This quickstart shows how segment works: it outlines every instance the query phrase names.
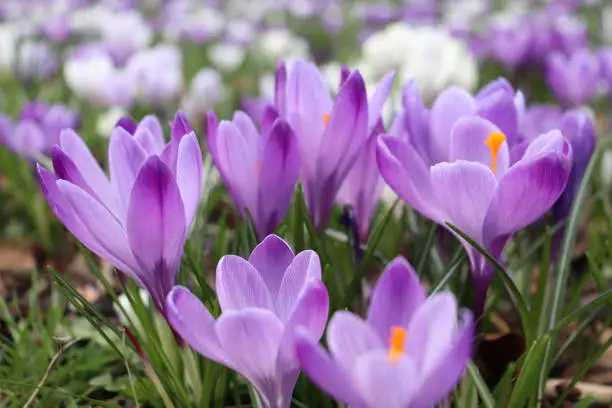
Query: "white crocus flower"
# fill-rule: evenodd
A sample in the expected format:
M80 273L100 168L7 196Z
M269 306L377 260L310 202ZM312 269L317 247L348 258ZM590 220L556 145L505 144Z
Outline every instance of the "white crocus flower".
M270 61L275 62L282 59L309 59L309 50L308 43L302 38L294 34L289 30L281 28L275 28L267 31L261 34L256 44L255 50L258 55L262 55Z
M224 71L229 72L233 72L243 63L246 53L244 47L238 44L222 43L218 43L209 48L209 57L215 66Z
M7 24L0 24L0 76L12 74L16 59L16 52L18 37L17 29L13 25Z
M111 134L119 119L127 115L127 111L123 108L119 107L112 107L98 117L96 124L96 130L99 135L105 138L109 138Z
M188 117L192 118L205 115L208 110L213 108L216 104L222 101L227 95L221 75L215 70L210 68L204 68L196 74L191 81L189 92L183 102L183 109Z

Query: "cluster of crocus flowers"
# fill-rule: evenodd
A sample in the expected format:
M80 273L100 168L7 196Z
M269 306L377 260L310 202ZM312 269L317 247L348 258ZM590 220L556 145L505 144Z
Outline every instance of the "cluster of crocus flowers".
M79 115L65 105L59 104L47 104L41 101L34 100L26 104L22 109L19 119L14 121L0 114L0 143L21 156L33 159L49 154L52 147L59 143L60 133L63 129L76 129L79 124Z
M197 138L180 113L172 124L172 138L167 144L164 140L163 128L155 116L147 116L135 128L118 126L113 131L109 147L109 160L110 180L105 174L81 138L72 130L63 130L59 145L54 148L52 154L54 174L39 166L38 170L42 187L53 212L84 245L149 291L157 308L163 313L165 297L174 285L190 226L195 216L202 189L202 157Z
M327 321L329 302L326 289L321 280L321 266L317 254L308 250L295 255L287 243L271 234L258 245L247 260L231 255L223 257L218 265L216 286L222 313L216 320L196 296L184 287L177 286L168 294L166 310L168 320L177 333L192 347L202 355L237 371L253 384L265 408L285 408L290 406L292 392L301 369L320 387L340 402L363 408L386 407L395 408L428 407L446 397L460 380L470 358L473 339L472 314L468 311L460 310L452 293L440 293L427 298L416 274L406 261L399 258L390 263L381 276L374 292L366 321L346 311L336 312L329 325L327 339L332 357L318 345Z

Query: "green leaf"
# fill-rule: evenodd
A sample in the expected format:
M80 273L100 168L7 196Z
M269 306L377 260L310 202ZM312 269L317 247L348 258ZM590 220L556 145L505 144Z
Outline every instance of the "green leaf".
M547 348L550 342L550 336L546 336L534 342L527 353L518 378L508 405L510 407L528 407L527 402L534 394L534 384L536 384L541 370L541 366L543 362Z
M495 401L486 383L482 377L477 367L470 361L468 364L468 374L472 379L481 397L483 406L486 408L496 408Z

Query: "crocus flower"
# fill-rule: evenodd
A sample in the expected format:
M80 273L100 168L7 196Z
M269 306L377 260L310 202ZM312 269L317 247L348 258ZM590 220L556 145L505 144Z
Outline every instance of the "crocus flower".
M581 49L567 56L559 52L551 54L547 61L547 70L546 75L547 81L550 87L555 94L563 103L574 106L585 104L591 100L596 93L600 78L600 62L598 56L587 49Z
M23 81L38 81L50 78L57 73L59 66L59 62L57 57L47 43L40 41L25 41L20 45L15 66L16 76Z
M120 126L113 130L109 147L109 159L110 179L106 176L81 138L74 131L62 131L60 145L54 148L52 157L55 175L39 166L40 181L47 199L56 216L89 249L135 280L139 285L149 291L158 309L163 312L164 300L175 282L189 228L195 216L202 188L202 160L197 138L179 113L172 124L172 139L164 145L163 130L156 117L148 116L141 121L133 135Z
M308 250L295 255L286 242L274 235L269 235L255 248L248 260L232 255L224 256L217 265L216 288L222 313L216 321L208 310L187 288L177 286L169 293L166 303L168 320L176 332L193 348L205 357L235 370L252 383L259 395L265 408L288 408L300 370L295 354L293 339L299 326L315 341L319 340L323 333L327 321L329 301L327 291L321 280L321 267L317 254Z
M19 120L12 121L6 117L0 118L0 142L16 153L25 157L33 158L50 153L52 147L59 142L60 132L64 129L77 129L79 122L78 114L63 104L48 104L34 100L25 105L22 110Z
M528 55L532 38L531 32L524 20L524 16L517 16L513 18L508 18L492 19L489 29L486 36L488 54L500 62L507 67L513 69L523 63Z
M531 143L520 160L511 165L506 137L502 131L490 121L477 116L461 117L452 127L446 140L438 139L439 147L446 146L446 154L444 159L428 163L407 140L395 137L383 137L378 145L377 156L379 168L384 179L403 200L423 215L440 224L452 223L490 252L493 257L500 258L505 244L513 233L538 219L551 208L564 191L570 172L572 160L571 146L558 130L540 136ZM493 270L483 256L462 239L470 258L476 293L476 315L480 317ZM446 127L445 123L438 123L438 127ZM437 117L438 121L444 121L445 117Z
M376 164L376 146L379 136L383 134L385 130L380 116L376 117L369 117L369 137L344 181L338 193L336 201L342 205L349 206L354 209L360 241L364 244L367 240L372 214L375 209L384 185ZM368 105L371 112L367 115L380 115L380 111L389 94L395 77L395 73L389 73L383 77L369 101ZM345 70L345 77L349 74Z
M232 121L222 121L218 123L213 113L209 114L208 135L208 143L212 158L235 202L244 217L250 212L257 233L260 238L272 233L285 216L293 196L300 169L300 163L298 143L289 125L282 119L275 119L272 125L264 126L260 133L251 119L243 112L239 111L235 113Z
M374 290L366 321L347 311L337 311L330 321L327 333L328 353L313 339L298 333L296 343L297 356L304 371L313 382L336 400L351 407L370 408L426 408L442 401L452 390L461 378L470 358L473 335L472 314L466 310L460 310L461 319L457 322L457 301L451 292L442 292L427 298L412 267L402 258L397 258L387 266Z
M369 133L379 115L386 96L376 99L376 105L368 106L367 96L364 82L358 71L352 73L342 85L334 101L331 97L323 75L314 65L302 60L295 60L288 75L284 64L280 64L277 71L275 105L280 115L288 121L299 142L302 170L301 176L307 205L316 228L323 228L328 222L336 196L344 180L367 141Z

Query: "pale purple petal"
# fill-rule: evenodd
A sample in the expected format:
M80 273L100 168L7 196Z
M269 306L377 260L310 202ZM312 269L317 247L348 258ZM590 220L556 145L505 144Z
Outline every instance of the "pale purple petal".
M454 125L460 117L473 114L476 110L476 103L473 97L466 91L459 88L453 87L444 91L436 98L431 109L430 116L431 158L433 162L448 161L451 141L451 132Z
M438 213L437 202L432 192L429 170L419 155L407 141L391 137L382 137L377 146L377 163L382 176L386 182L403 201L427 217L433 220L438 220Z
M134 134L134 138L148 154L160 154L164 146L164 139L162 127L157 117L153 115L148 115L141 120Z
M496 237L510 234L530 224L538 219L548 211L561 195L566 186L571 168L571 154L564 154L554 151L528 160L522 160L516 163L500 181L484 221L484 243L490 242Z
M441 359L437 367L433 369L428 377L426 377L420 387L415 406L422 407L428 407L437 403L450 394L452 390L459 382L466 368L472 352L472 347L474 340L474 331L472 314L468 311L463 311L461 321L456 331L453 346L449 348Z
M191 133L183 136L179 142L178 151L176 175L176 181L178 185L184 205L186 227L188 230L197 212L203 186L202 155L195 133Z
M434 194L437 198L439 207L444 221L449 221L477 242L482 242L482 230L485 217L497 185L495 177L489 168L480 163L463 161L459 161L452 163L439 163L431 168L431 181Z
M329 349L335 360L349 373L354 370L354 365L363 354L369 351L382 349L386 350L386 343L382 341L376 330L354 314L344 311L339 311L334 314L330 321L327 332L327 341Z
M221 258L217 266L216 281L216 290L221 308L224 313L230 311L248 308L261 308L273 311L275 310L271 296L261 275L247 260L234 255L228 255Z
M421 95L415 80L409 80L404 87L402 97L402 102L404 110L400 120L401 124L407 132L410 142L414 148L419 154L424 162L428 165L432 164L431 142L429 124L429 112L423 103Z
M298 335L296 341L296 353L303 370L310 379L320 388L336 400L342 403L353 406L362 406L357 404L359 401L357 390L353 387L352 380L344 369L337 361L330 357L327 352L307 335Z
M411 398L419 393L419 385L417 381L416 369L412 360L407 358L401 358L391 365L387 352L382 350L368 352L357 360L354 370L353 377L355 381L355 386L364 402L366 407L405 408L410 406Z
M112 185L119 209L119 213L122 220L125 220L130 197L133 185L141 165L145 161L147 154L125 129L121 127L115 127L112 132L109 147L109 166Z
M222 345L219 341L215 331L215 319L198 298L191 293L187 288L180 286L175 286L170 292L166 299L166 306L165 311L168 321L172 327L189 345L199 353L207 358L222 364L228 365Z
M260 274L268 289L272 299L276 299L286 270L293 260L295 255L292 249L283 239L276 235L269 235L259 244L255 248L250 255L248 261Z
M462 160L479 162L492 169L492 151L485 143L488 137L493 133L500 132L500 129L491 122L477 116L467 116L459 119L455 124L452 130L450 150L450 161ZM496 157L496 170L495 174L498 179L505 174L509 166L509 153L508 142L503 142L498 151Z
M297 254L291 263L287 268L278 291L278 295L274 300L277 313L282 322L288 319L294 308L300 296L308 283L313 280L321 280L321 266L319 257L314 251L306 250Z
M396 326L407 328L414 314L425 300L425 292L419 281L418 277L408 262L403 257L397 257L387 266L379 279L373 292L368 312L367 321L378 333L383 342L387 342L391 334L391 327Z
M368 102L368 133L371 132L379 119L384 105L388 98L395 79L395 73L393 72L388 73L380 80Z
M276 401L280 393L280 386L276 368L276 360L284 327L272 311L253 308L243 310L226 312L217 320L215 330L220 342L224 348L228 361L235 370L252 382L265 399L269 401Z
M406 343L406 349L408 353L412 350L419 350L418 354L410 356L416 363L419 377L425 378L442 363L447 351L452 347L455 336L457 316L457 303L453 294L449 292L442 292L429 297L427 300L414 316L408 328L408 337Z

